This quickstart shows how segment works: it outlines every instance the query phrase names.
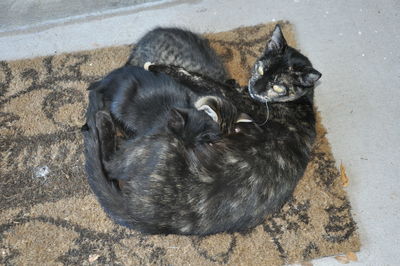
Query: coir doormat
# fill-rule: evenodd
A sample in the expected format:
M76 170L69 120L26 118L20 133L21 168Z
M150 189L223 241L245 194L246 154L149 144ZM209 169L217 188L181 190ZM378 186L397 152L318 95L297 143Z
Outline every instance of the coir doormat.
M127 45L90 51L8 62L0 61L0 100L1 108L0 133L1 137L0 222L0 263L8 265L89 264L107 264L135 265L139 264L188 265L240 264L245 265L275 265L305 261L315 258L359 250L360 245L349 202L342 187L329 144L325 136L326 132L318 119L318 134L311 161L304 176L295 191L293 199L277 214L267 217L265 223L246 233L220 234L205 237L185 236L146 236L114 224L103 212L89 188L85 178L82 136L79 129L84 123L88 84L125 63L131 48ZM232 76L242 84L247 82L250 67L264 48L274 24L266 24L250 27L239 28L231 31L205 35L223 59ZM288 43L295 46L293 29L289 23L282 23L283 30Z

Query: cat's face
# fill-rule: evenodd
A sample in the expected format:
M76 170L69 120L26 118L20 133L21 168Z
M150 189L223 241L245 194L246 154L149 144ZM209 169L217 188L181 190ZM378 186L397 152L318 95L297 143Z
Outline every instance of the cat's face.
M263 54L256 62L252 70L248 88L250 96L254 99L261 102L285 102L295 100L305 95L308 91L312 90L315 83L321 76L321 73L314 69L308 59L298 51L287 45L279 25L278 24L275 28Z
M214 143L218 141L222 138L222 133L219 124L210 117L210 115L205 112L194 109L177 108L173 108L170 112L168 120L168 128L183 145L188 148L193 148L197 146L206 144L210 144Z
M187 109L183 108L173 108L170 112L168 120L168 129L187 147L194 147L205 144L211 145L221 140L223 136L238 134L238 125L246 123L254 123L253 119L245 113L238 113L236 107L228 101L219 97L213 96L205 96L199 98L194 104L194 108Z
M208 115L216 122L219 124L220 130L224 136L238 133L238 125L243 124L253 124L254 120L247 114L243 113L239 113L236 107L228 100L220 97L212 96L204 96L199 99L195 102L195 106L197 110L203 110Z
M199 98L194 104L196 109L204 111L208 115L216 122L219 124L222 134L226 135L234 133L235 122L239 119L239 115L236 107L229 101L220 97L214 96L205 96Z

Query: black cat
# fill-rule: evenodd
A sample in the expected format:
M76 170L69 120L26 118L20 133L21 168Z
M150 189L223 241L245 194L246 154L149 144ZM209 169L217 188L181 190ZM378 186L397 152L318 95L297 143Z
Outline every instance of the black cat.
M84 132L85 138L86 167L90 185L107 213L117 222L145 233L167 233L204 235L225 231L229 232L245 230L261 223L266 215L276 211L287 201L306 168L315 136L315 120L312 102L313 94L313 85L320 76L312 67L308 59L287 45L278 25L275 29L263 55L256 63L249 84L250 95L233 90L224 85L219 88L233 102L240 112L248 113L256 121L262 122L269 116L268 122L261 125L253 123L236 123L235 134L228 134L211 145L199 145L197 149L187 148L178 136L164 131L160 131L138 137L124 142L119 152L115 152L115 146L103 141L115 137L114 123L108 109L102 105L103 96L95 90L91 92L87 115L88 131ZM143 64L158 52L148 48ZM158 29L173 35L178 29ZM145 42L148 47L153 47L151 37ZM189 78L187 82L195 84L198 80ZM268 111L265 105L266 100L270 102ZM159 64L174 64L168 60ZM201 71L201 75L212 76ZM197 42L188 42L193 46ZM261 61L263 68L258 67Z
M88 131L84 131L87 162L86 166L89 177L89 183L106 211L118 222L129 226L120 215L126 209L121 205L125 192L131 190L132 181L136 180L144 183L136 187L144 193L152 193L150 187L146 187L153 178L161 182L171 174L177 178L184 177L184 172L199 171L198 165L207 163L211 165L213 162L204 160L206 154L212 151L212 145L218 143L223 127L216 123L221 115L215 121L205 112L201 111L204 106L215 108L216 112L226 111L227 107L221 108L217 106L225 101L216 96L195 96L193 92L179 84L175 84L171 78L162 74L154 74L137 67L127 66L112 72L102 80L90 85L89 103L87 118ZM116 126L112 117L126 128L135 133L132 139L121 140L118 146ZM238 123L251 122L248 117L241 115ZM209 183L207 175L195 177ZM154 232L164 233L157 227ZM185 169L179 168L179 164L185 165ZM148 196L141 194L144 201ZM150 230L139 227L137 228L144 231ZM236 114L235 109L228 114ZM141 202L138 198L134 202Z

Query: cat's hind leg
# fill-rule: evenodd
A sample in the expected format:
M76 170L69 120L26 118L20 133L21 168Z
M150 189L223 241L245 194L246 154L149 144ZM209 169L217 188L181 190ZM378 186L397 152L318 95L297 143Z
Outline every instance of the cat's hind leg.
M98 111L95 118L96 120L96 126L99 139L100 152L103 162L109 162L114 154L116 150L116 129L110 113L103 111Z

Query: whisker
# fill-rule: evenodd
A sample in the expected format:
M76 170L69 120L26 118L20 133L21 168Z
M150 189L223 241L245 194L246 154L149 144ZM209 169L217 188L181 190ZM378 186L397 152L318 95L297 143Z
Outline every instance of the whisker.
M256 124L261 127L262 126L263 126L268 122L270 114L269 105L268 107L269 98L266 97L266 99L267 99L265 103L266 105L267 113L267 117L265 121L261 124Z

